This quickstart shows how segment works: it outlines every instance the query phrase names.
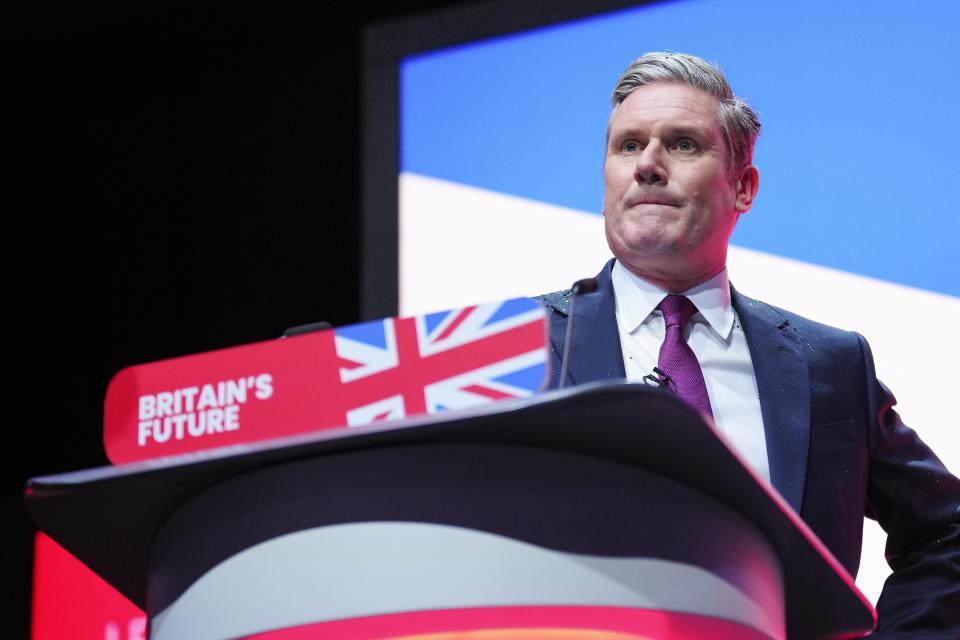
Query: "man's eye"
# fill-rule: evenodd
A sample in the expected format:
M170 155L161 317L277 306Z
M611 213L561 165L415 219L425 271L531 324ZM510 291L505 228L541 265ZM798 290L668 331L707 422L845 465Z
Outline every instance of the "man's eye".
M640 145L635 141L626 141L622 146L622 150L625 152L632 153L640 150Z
M677 141L674 146L678 151L687 152L695 151L697 147L696 143L689 139L685 138Z

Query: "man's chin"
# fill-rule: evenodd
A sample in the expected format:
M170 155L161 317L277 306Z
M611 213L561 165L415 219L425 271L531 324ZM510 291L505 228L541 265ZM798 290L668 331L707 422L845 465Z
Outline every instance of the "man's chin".
M682 247L676 239L666 237L662 234L657 234L632 238L629 242L620 241L615 243L608 238L608 245L615 256L620 260L626 263L641 263L647 261L654 260L658 262L675 260L679 262L683 262Z

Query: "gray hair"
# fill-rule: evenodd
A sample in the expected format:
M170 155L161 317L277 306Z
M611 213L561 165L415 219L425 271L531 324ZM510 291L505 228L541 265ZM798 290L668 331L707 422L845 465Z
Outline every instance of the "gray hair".
M727 169L732 173L748 165L752 160L754 146L761 127L758 114L746 101L734 95L720 67L701 58L689 54L666 52L650 52L631 62L619 79L610 99L614 110L634 91L640 87L657 82L675 82L682 83L703 91L717 98L719 102L719 116L728 158L732 158L733 162Z

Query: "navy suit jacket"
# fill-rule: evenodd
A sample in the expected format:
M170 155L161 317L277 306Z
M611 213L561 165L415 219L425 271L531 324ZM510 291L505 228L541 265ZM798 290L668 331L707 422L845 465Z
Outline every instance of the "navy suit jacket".
M894 572L885 585L878 604L878 635L887 638L960 638L960 483L892 409L896 399L876 377L870 348L862 336L823 325L747 297L731 288L732 302L746 336L757 379L772 484L854 577L859 565L864 515L878 520L888 534L886 556ZM598 276L598 291L577 298L568 385L625 378L611 279L612 259ZM567 290L540 297L549 310L552 369L551 389L557 387L571 294Z

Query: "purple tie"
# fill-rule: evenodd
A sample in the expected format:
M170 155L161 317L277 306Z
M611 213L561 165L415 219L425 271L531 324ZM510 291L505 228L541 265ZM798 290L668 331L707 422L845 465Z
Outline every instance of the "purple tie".
M667 295L659 306L663 314L666 326L665 337L659 353L658 366L668 378L667 383L670 389L679 397L706 415L712 417L710 402L701 368L696 356L684 338L684 330L689 318L697 312L696 306L686 297L681 295Z

